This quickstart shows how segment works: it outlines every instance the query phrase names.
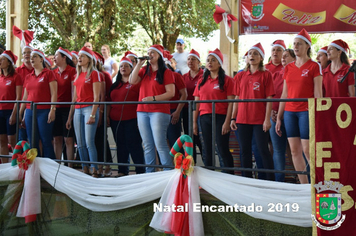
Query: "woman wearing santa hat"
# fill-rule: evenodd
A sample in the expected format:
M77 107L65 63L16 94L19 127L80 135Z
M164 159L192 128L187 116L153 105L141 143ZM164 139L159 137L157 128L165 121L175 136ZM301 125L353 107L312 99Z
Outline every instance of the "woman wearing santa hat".
M105 61L103 66L104 66L105 71L107 71L110 75L112 78L116 77L116 76L118 72L118 67L117 63L114 58L111 57L110 47L107 45L103 45L101 48L101 53L103 56Z
M97 162L98 159L97 154L97 150L95 144L95 136L99 117L98 105L86 105L76 104L74 112L74 104L71 108L66 125L67 129L70 129L72 125L72 117L76 137L79 154L82 161L86 161ZM99 102L101 87L99 72L95 70L94 63L94 52L84 46L79 53L79 58L77 68L77 76L73 83L74 87L72 102ZM92 173L93 177L98 177L98 168L97 164L92 164L93 169ZM89 174L89 168L88 164L82 164L84 173ZM74 119L73 116L73 111L74 113Z
M347 55L347 51L350 52L350 49L347 43L340 39L332 42L328 47L327 52L328 58L331 62L327 68L323 70L323 83L325 91L324 97L355 97L354 84L354 73L349 73L344 82L340 82L350 69L350 65L349 60Z
M112 162L112 157L109 144L107 137L104 137L104 132L107 127L108 126L104 126L104 106L102 103L99 107L99 117L98 126L95 137L95 144L97 149L98 157L98 162ZM100 102L105 102L107 99L109 90L112 84L112 80L110 74L104 70L103 66L104 62L104 57L100 54L98 52L94 52L95 66L98 71L99 71L101 80L102 81L101 85L101 89ZM99 165L99 169L98 172L99 176L104 176L106 177L111 176L111 167L108 165L106 165L104 174L103 171L103 165ZM104 159L104 147L106 146L107 153L106 151L106 156Z
M136 64L137 64L137 60L138 56L134 53L130 51L126 51L128 52L125 52L124 57L126 57L130 59L132 63L133 68L135 68Z
M213 100L234 99L233 90L234 83L232 78L226 75L222 67L223 63L223 55L219 49L215 49L214 51L209 51L206 63L206 70L203 75L203 76L199 81L194 91L195 101ZM222 157L223 165L225 167L234 167L233 160L229 147L230 125L230 121L232 110L232 103L216 103L215 109L216 125L216 143L218 151ZM200 116L200 120L204 145L206 148L205 152L206 156L204 162L205 166L212 166L215 155L212 152L213 143L212 142L212 118L213 112L211 103L197 103L197 107L193 116L193 126L194 134L198 136L198 116ZM233 174L233 171L228 170L227 173Z
M130 156L135 164L144 164L144 154L142 146L142 141L137 124L137 104L131 104L127 105L119 104L117 105L112 105L108 107L108 115L109 119L108 122L111 127L117 147L117 153L118 163L130 163ZM119 71L116 77L116 80L111 87L109 91L108 100L114 102L137 101L139 100L140 83L132 86L128 81L132 71L133 65L130 59L124 56L119 63ZM125 166L119 165L118 176L121 177L129 174L129 167ZM145 173L145 167L136 167L136 174Z
M58 97L57 102L72 102L72 97L73 83L75 79L76 75L76 71L74 63L72 61L72 56L69 50L59 47L54 56L54 61L57 66L57 68L53 70L57 77L57 86L58 84L57 95ZM66 154L68 160L74 160L74 131L72 127L69 131L66 128L66 122L67 122L70 110L70 105L66 105L57 105L56 116L53 129L54 145L55 154L57 159L61 159L62 152L63 148L63 138L66 146ZM70 168L73 163L69 163Z
M45 56L40 50L34 49L31 54L31 63L34 69L34 71L25 78L23 101L42 102L57 102L57 84L56 77L53 71L47 69L44 64ZM32 148L37 148L38 150L39 140L41 140L43 148L42 156L52 158L50 159L55 159L54 149L52 143L53 134L52 133L55 117L56 105L40 105L36 106L37 112L37 118L36 116L37 126L36 130L32 130L32 126L33 114L30 103L24 103L21 105L20 116L21 118L26 106L26 110L22 122L26 127L28 138ZM32 141L32 135L33 131L35 139Z
M189 68L189 72L183 75L184 80L186 85L187 92L187 96L188 95L186 100L194 100L194 98L193 94L196 86L198 82L201 78L203 74L203 70L200 66L200 55L196 50L192 49L188 55L187 64ZM188 104L185 104L185 105L182 110L183 125L184 131L185 134L189 134L189 117ZM194 147L193 150L193 157L196 163L196 150L195 145L199 146L200 153L204 154L203 153L202 146L198 135L194 135L193 140Z
M16 73L14 66L17 60L17 56L10 51L6 49L0 56L0 101L11 100L21 100L22 90L23 84L22 79L18 73ZM10 143L13 149L16 144L16 136L15 138L16 130L17 103L0 103L0 155L9 155L8 145ZM2 163L8 162L9 158L1 158Z
M317 53L316 61L320 64L323 70L332 62L328 59L327 52L328 46L323 46L325 47L320 48L318 52Z
M285 164L287 145L287 139L284 122L285 121L281 120L281 136L277 135L275 131L275 127L277 119L277 116L279 108L279 102L273 102L271 116L271 123L272 125L270 135L273 147L273 152L274 170L285 170ZM283 77L284 73L284 67L282 70L275 73L272 77L275 90L275 94L273 98L276 99L280 98L283 90L284 81ZM293 49L286 49L283 53L281 62L282 62L283 67L292 62L295 61L296 57L294 53ZM275 173L275 180L280 182L284 182L285 178L285 173ZM288 151L288 157L290 152Z
M257 145L258 151L262 158L263 166L266 169L273 169L273 160L268 148L268 142L269 138L268 131L270 129L271 125L270 119L272 104L271 102L250 102L246 103L234 103L231 119L231 126L232 130L238 130L238 138L240 143L242 168L252 168L252 137L254 137ZM234 92L236 96L236 99L270 99L275 94L271 73L265 70L263 65L264 53L263 46L259 43L250 48L248 52L248 62L243 72L238 73L235 77L235 85ZM274 180L274 175L271 173L266 173L266 180ZM252 172L244 172L243 175L247 177L252 177Z
M285 44L283 40L275 40L272 44L271 57L271 61L267 64L265 66L266 69L271 72L272 75L277 72L281 70L282 70L283 67L281 62L283 53L286 48Z
M170 147L174 147L173 146L176 141L181 135L181 111L185 104L183 103L172 103L170 104L171 120L169 124L167 132L167 136ZM175 96L169 101L186 100L187 96L187 92L185 83L183 78L181 74L175 72L171 65L171 60L173 57L170 53L169 51L165 50L164 53L164 60L168 69L169 69L174 72L174 77L175 79L174 83L175 87Z
M164 48L160 45L152 45L148 50L149 62L147 66L141 68L145 61L145 60L138 59L138 63L131 74L129 80L130 84L137 84L141 82L139 97L139 101L148 102L163 101L167 101L173 97L175 93L174 80L174 76L172 71L166 68L163 57ZM146 164L150 165L154 165L156 161L155 147L157 148L162 165L169 166L173 165L172 159L169 153L169 148L166 140L167 134L167 130L170 120L170 104L156 104L139 104L137 110L138 125L143 142ZM154 167L146 167L146 172L153 172L155 171ZM167 170L171 168L165 167L164 170Z
M78 52L74 51L71 51L72 61L75 66L77 66L78 61L79 59Z
M284 77L284 84L281 99L290 98L318 98L322 97L322 73L320 64L311 60L310 56L311 52L311 39L308 33L305 29L302 29L299 34L295 37L293 46L296 57L296 61L287 65L285 68ZM303 152L309 163L309 129L308 106L308 102L281 102L279 108L275 130L280 137L281 135L281 125L283 117L289 144L291 149L293 163L296 171L306 171L306 164L304 160ZM300 183L308 183L308 179L306 175L298 175Z

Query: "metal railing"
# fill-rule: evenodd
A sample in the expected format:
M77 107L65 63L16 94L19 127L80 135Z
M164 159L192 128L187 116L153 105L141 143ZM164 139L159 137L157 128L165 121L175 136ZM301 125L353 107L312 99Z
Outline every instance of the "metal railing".
M223 103L236 102L240 103L249 102L307 102L308 98L303 98L301 99L244 99L206 100L192 101L188 100L180 101L160 101L144 102L134 101L112 102L71 102L57 102L53 103L49 102L41 102L37 103L24 101L0 101L0 103L17 103L17 124L21 121L19 119L20 104L25 103L30 103L33 113L32 126L32 130L36 130L37 126L36 118L37 116L37 106L42 105L104 105L103 117L107 117L107 105L121 105L144 104L161 104L188 103L189 136L193 138L193 111L196 110L196 104L201 103L212 103L212 144L215 144L216 134L216 118L215 109L217 103ZM264 169L259 169L236 167L217 167L215 162L216 156L216 150L215 145L212 145L213 161L211 166L205 166L205 168L217 170L249 171L256 172L295 174L309 175L309 172L305 171L295 171ZM106 145L107 139L104 138L103 142L104 148L104 162L76 161L78 160L56 160L54 161L65 163L82 163L91 164L132 166L144 167L167 168L174 168L174 166L153 165L139 164L117 163L108 162L107 157L107 153L108 151ZM31 146L33 146L35 138L35 132L32 131ZM107 127L107 120L103 118L103 123L104 127ZM17 125L16 130L16 140L18 140L18 131L19 129ZM107 129L104 129L104 136L107 137ZM12 157L8 155L0 155L2 157Z

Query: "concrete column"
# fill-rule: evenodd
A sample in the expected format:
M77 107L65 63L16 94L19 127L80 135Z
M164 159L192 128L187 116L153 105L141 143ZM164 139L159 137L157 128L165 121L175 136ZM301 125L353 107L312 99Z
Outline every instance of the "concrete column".
M220 49L223 54L224 58L224 63L223 67L227 75L233 77L237 73L238 69L238 43L239 37L238 26L240 18L238 22L232 22L229 34L230 38L236 39L233 44L227 39L225 31L225 26L221 21L220 26ZM232 14L236 17L239 18L239 12L240 8L238 0L222 0L220 6L228 12Z
M14 25L23 30L28 30L29 8L29 0L6 0L6 49L11 50L14 54L18 56L17 66L21 65L22 55L20 43L21 43L19 39L13 35L12 30L13 25Z

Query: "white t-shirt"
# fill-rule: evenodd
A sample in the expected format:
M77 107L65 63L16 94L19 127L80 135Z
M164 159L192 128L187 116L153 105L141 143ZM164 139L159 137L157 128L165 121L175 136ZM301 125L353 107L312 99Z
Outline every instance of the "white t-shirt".
M176 60L177 64L177 69L179 69L181 71L183 75L189 72L189 68L187 64L187 60L189 53L188 51L184 51L181 53L176 52L172 54L174 59Z
M106 71L111 75L112 75L114 71L113 70L112 65L117 62L111 57L110 57L106 60L105 61L103 66L105 70Z

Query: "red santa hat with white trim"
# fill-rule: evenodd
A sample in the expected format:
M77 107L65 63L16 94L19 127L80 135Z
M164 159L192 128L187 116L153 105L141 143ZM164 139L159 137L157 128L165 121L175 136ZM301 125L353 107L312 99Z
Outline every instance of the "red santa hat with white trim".
M173 57L168 50L164 50L164 54L163 52L164 57L163 57L165 64L171 65L171 61L170 61Z
M209 51L208 56L211 55L215 57L217 59L221 66L223 65L223 55L219 49L217 48L213 51Z
M72 59L72 55L70 51L66 49L64 49L61 47L60 46L56 52L57 53L58 52L63 54L69 58L71 61Z
M147 50L152 50L156 51L159 55L161 55L162 58L164 58L164 53L163 55L164 51L164 47L161 45L159 45L155 44L157 45L153 45Z
M43 58L45 61L45 56L43 52L37 49L32 49L34 50L30 53L32 54L36 54Z
M196 50L192 49L188 55L189 56L187 57L192 56L198 59L200 63L200 55Z
M277 40L273 42L271 46L272 46L272 48L276 46L280 47L284 50L286 50L286 46L284 42L284 40Z
M257 50L260 54L263 59L264 59L265 54L264 51L263 47L262 47L261 43L257 43L257 44L251 47L248 51L252 50L253 49Z
M121 60L119 64L119 68L121 65L121 64L126 63L130 65L132 68L133 66L132 61L127 57L124 56Z
M79 59L78 52L74 51L71 51L72 58L73 60L73 56L77 58L77 61Z
M352 57L350 49L347 43L344 41L340 39L336 40L335 40L331 42L329 46L333 46L342 51L347 55L350 57ZM348 50L349 54L347 52Z
M129 57L131 56L137 58L139 57L134 53L130 51L126 51L128 52L125 52L124 57Z
M318 52L321 52L327 54L327 52L328 46L323 46L325 47L320 48Z
M5 57L14 65L15 65L18 58L16 55L11 52L13 51L7 50L3 52L0 56L4 56Z
M78 54L84 54L90 58L93 59L95 58L93 51L86 47L82 47L82 48L79 52Z
M299 38L303 40L310 46L312 45L311 40L311 38L308 32L303 28L295 38Z
M45 57L44 59L45 63L47 63L51 68L53 65L53 63L49 58Z

